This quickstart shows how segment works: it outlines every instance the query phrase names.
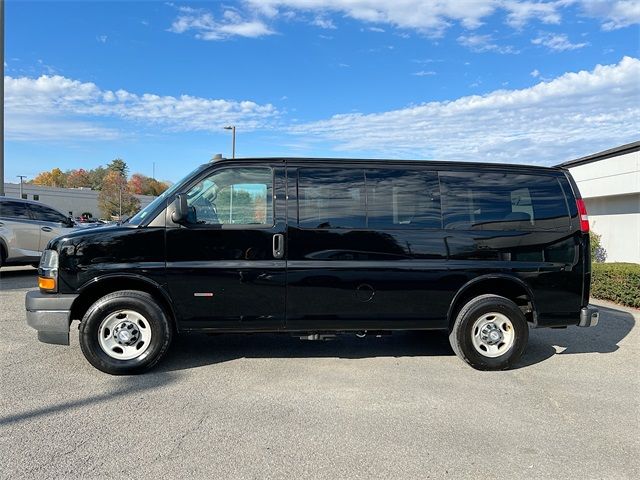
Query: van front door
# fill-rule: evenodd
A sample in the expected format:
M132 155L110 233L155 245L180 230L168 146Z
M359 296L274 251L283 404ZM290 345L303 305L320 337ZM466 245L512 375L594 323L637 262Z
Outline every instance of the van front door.
M185 191L190 212L188 220L184 225L174 225L167 219L166 242L166 268L168 285L181 328L188 329L199 328L245 330L270 330L284 328L285 315L286 257L284 236L286 229L285 170L282 163L269 165L244 163L224 165L204 173Z

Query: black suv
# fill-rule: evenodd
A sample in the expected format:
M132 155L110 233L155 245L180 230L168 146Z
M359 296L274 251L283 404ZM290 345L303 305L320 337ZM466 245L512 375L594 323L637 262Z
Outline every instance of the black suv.
M397 330L447 330L455 353L476 369L510 369L522 354L528 341L528 327L594 326L598 320L597 310L588 306L591 272L587 212L569 172L559 168L472 163L330 159L274 159L223 160L200 166L124 224L70 233L49 242L39 266L39 291L30 291L26 298L27 320L43 342L68 345L71 320L80 320L79 337L83 353L94 367L114 375L141 372L156 364L169 347L173 334L187 331L220 332L287 332L302 338L323 339L339 333L385 333Z

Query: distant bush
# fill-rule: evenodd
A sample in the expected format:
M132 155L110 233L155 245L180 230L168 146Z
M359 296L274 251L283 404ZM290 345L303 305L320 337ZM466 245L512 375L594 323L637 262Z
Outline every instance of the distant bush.
M592 274L591 295L597 298L612 301L624 305L636 308L640 308L640 264L622 263L592 263Z
M606 250L602 247L601 242L601 236L591 230L590 234L590 244L591 256L592 262L599 263L605 262L607 255Z

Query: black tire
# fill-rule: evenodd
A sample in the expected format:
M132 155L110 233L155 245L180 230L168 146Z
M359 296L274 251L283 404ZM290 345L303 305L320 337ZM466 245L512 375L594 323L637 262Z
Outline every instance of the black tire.
M123 290L111 293L99 299L88 309L81 322L79 330L79 340L82 352L91 365L103 372L114 375L125 375L141 373L150 369L158 363L167 351L172 340L173 330L166 312L151 295L145 292L132 290ZM103 320L113 313L120 310L132 310L142 315L147 321L152 333L148 348L138 357L127 360L113 358L104 351L99 342L99 331Z
M474 298L464 305L458 314L449 335L449 341L456 355L474 368L480 370L506 370L512 368L522 355L527 345L529 333L526 319L519 307L512 301L502 296L486 294ZM498 313L507 317L513 328L514 337L513 344L497 357L489 357L481 353L473 344L473 327L477 320L490 313Z

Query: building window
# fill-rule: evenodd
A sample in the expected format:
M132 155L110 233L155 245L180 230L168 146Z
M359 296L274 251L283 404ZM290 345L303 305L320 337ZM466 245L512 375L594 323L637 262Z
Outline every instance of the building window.
M21 197L23 199L27 199L27 194L22 194Z
M33 196L33 200L35 201L39 201L39 195L35 194ZM27 196L23 197L26 198L26 197Z

